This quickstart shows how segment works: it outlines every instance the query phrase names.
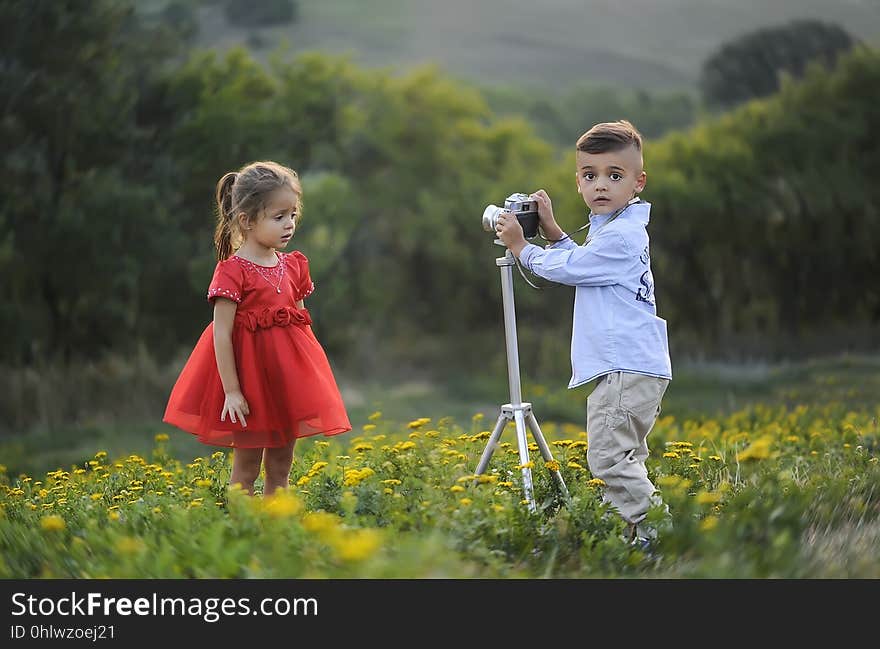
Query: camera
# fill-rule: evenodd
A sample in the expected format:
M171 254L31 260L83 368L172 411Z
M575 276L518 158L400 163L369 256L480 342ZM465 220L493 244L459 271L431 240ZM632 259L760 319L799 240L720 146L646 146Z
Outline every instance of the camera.
M482 218L482 228L488 232L494 232L497 224L498 217L505 211L510 211L514 214L522 227L526 238L534 238L538 233L539 218L538 213L538 202L523 193L514 193L507 197L503 208L492 204L488 205L485 209Z

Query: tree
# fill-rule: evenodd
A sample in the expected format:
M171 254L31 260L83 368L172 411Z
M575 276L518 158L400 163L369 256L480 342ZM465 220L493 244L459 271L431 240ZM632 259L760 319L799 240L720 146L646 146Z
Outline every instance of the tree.
M0 273L5 278L0 287L0 357L15 361L89 353L98 347L129 339L137 313L139 274L149 254L160 199L144 173L143 145L151 134L138 121L138 99L150 67L174 48L159 34L143 34L131 2L97 0L90 2L0 2L0 35L4 44L1 65L5 81L0 87L0 136L4 143L0 166Z
M816 62L832 67L840 54L851 49L858 42L839 26L815 20L797 20L783 26L766 28L746 34L725 44L705 61L701 71L700 87L703 98L709 107L728 108L754 98L764 97L779 91L782 75L787 74L795 78L802 77L809 62Z

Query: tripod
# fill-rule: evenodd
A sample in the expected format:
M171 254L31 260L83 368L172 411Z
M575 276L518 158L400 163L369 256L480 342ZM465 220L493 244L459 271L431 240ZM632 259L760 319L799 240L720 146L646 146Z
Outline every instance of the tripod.
M526 425L530 430L545 461L549 462L554 459L533 412L531 403L522 403L513 289L512 268L516 261L509 249L504 256L496 259L496 264L500 269L501 277L510 399L510 403L504 404L488 443L480 459L475 475L481 475L485 470L507 423L512 419L515 424L519 455L522 472L525 498L532 512L538 510L534 499L532 476L529 466L529 455ZM569 494L560 472L557 468L552 473L565 499L569 500ZM504 245L496 239L495 244Z

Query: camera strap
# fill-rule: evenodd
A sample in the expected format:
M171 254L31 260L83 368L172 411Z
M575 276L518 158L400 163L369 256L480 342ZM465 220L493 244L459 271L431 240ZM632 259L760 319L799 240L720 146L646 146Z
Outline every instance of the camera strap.
M598 228L596 234L602 229L606 227L629 207L634 204L645 202L636 196L627 203L627 204L613 212L610 218ZM591 228L583 244L581 245L586 245L590 242L594 235Z
M608 225L632 205L644 202L641 198L635 197L624 206L614 211L609 219L597 229L596 233L592 233L592 227L588 233L582 246L586 246L596 234ZM531 282L526 276L521 265L517 259L516 264L520 274L526 283L536 290L543 290L546 286L539 286ZM588 228L590 225L589 219L588 222L570 234L566 234L561 238L550 243L556 243L570 237L584 229ZM555 282L548 282L548 286L556 287L557 286L566 286Z

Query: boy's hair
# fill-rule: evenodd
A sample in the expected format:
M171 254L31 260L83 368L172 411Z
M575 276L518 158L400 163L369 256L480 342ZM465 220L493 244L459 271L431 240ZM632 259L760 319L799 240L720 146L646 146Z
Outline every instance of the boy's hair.
M302 189L297 173L292 169L271 161L258 161L246 165L236 172L228 172L218 182L216 187L217 221L214 239L218 260L222 261L230 257L232 253L240 244L242 236L238 215L243 212L251 224L264 216L267 198L272 192L287 185L297 196L296 209L296 224L302 219Z
M605 153L622 149L632 145L641 153L642 149L642 136L633 124L626 120L596 124L577 139L576 150L588 153Z

